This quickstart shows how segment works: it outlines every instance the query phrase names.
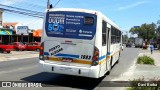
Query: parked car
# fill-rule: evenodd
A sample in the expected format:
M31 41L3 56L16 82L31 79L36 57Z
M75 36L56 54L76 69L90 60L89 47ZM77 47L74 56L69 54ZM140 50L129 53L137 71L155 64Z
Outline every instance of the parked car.
M126 42L126 47L132 47L132 45L129 41L127 44Z
M4 53L5 52L9 53L15 48L13 47L15 46L11 45L7 44L9 45L0 43L0 53Z
M26 49L26 45L22 44L24 43L18 42L14 42L12 43L14 47L14 50L19 51L20 50L24 51Z
M26 45L26 50L35 51L39 51L40 49L40 42L32 42L27 44Z

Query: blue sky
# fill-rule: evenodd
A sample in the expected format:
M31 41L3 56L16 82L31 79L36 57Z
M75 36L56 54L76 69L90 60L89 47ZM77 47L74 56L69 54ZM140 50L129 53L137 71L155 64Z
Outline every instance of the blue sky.
M87 9L96 10L100 11L113 21L120 27L121 27L123 31L128 31L131 27L140 25L144 23L149 23L154 22L156 23L159 18L160 20L160 0L60 0L59 4L54 8L82 8ZM43 11L47 8L46 7L47 0L0 0L0 4L10 5L10 6L23 8L32 10L36 11L45 12ZM37 29L38 28L42 28L42 19L30 17L28 16L19 15L17 14L4 12L4 19L3 17L4 22L20 22L24 24L25 25L29 25L29 28ZM58 0L50 0L54 7L55 4Z

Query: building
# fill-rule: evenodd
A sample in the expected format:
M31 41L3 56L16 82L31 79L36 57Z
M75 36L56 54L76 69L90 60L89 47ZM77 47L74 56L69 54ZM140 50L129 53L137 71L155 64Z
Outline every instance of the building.
M34 30L33 33L33 41L40 42L42 33L42 29L36 29L38 30Z
M35 30L31 30L27 27L29 26L23 26L21 23L17 22L3 22L3 10L0 10L0 43L4 43L6 44L14 42L28 42L26 43L32 42L36 42L34 41L40 42L41 36L41 31L42 31L41 29ZM35 32L32 32L33 31Z
M4 22L3 24L3 28L0 28L0 40L1 42L6 44L14 42L24 42L26 43L33 42L37 41L35 42L40 42L42 30L41 29L33 30L29 30L28 26L24 26L20 23L16 22ZM30 32L31 31L33 32Z

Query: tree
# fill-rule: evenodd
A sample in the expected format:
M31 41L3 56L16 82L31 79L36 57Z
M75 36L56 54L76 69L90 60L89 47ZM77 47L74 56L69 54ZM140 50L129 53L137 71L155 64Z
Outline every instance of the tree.
M147 40L147 42L151 39L156 39L156 31L155 33L156 29L156 24L152 22L151 24L145 24L147 23L142 24L139 28L134 28L133 26L130 30L130 33L133 34L137 34L138 36L139 37L145 39L143 40Z
M157 35L157 43L159 46L158 47L160 50L160 20L157 21L158 26L156 31Z
M123 35L122 40L124 41L121 41L126 43L128 40L128 36L127 35Z
M160 20L158 20L157 23L158 24L157 31L158 36L160 33Z

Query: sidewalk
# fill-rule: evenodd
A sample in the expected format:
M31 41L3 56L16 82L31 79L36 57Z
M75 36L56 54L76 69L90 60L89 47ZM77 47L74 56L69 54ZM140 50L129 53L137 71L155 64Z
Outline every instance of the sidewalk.
M139 57L141 55L145 55L149 56L153 58L155 62L155 65L144 65L136 64L136 67L131 79L132 80L133 79L144 78L146 80L155 79L153 78L157 79L155 80L160 79L160 51L158 50L154 50L153 54L151 54L149 50L142 50L142 53L139 54Z
M38 57L39 56L39 52L31 51L11 51L11 53L7 54L9 53L0 53L0 62L5 61L16 60L20 59L31 58Z
M147 55L151 57L155 60L155 65L144 65L136 64L137 59L138 57L135 59L132 65L128 70L128 71L122 74L117 78L113 79L113 81L127 81L136 79L143 78L146 80L155 79L153 78L158 79L160 79L160 51L156 50L152 53L154 54L151 54L149 50L142 50L139 55L139 56L143 55Z
M154 50L152 55L151 52L148 50L142 50L142 53L138 54L141 55L146 55L151 57L155 60L155 64L156 66L160 66L160 50Z

